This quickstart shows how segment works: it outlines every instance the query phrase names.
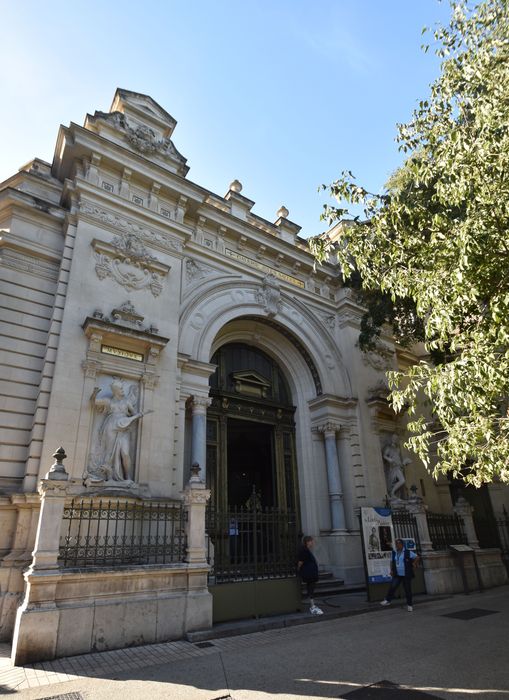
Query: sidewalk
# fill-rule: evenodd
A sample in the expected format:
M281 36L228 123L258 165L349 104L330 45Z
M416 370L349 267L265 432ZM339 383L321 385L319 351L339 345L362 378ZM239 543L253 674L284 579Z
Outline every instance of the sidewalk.
M216 700L230 697L236 700L252 700L278 696L278 700L304 698L400 699L429 698L509 700L509 686L507 672L507 638L509 630L509 588L505 586L482 594L460 595L437 599L421 596L416 602L414 613L408 613L405 606L396 604L387 609L362 601L363 594L339 595L322 604L327 613L320 617L281 616L285 626L246 634L238 623L222 636L196 642L181 641L79 656L18 668L10 667L6 657L0 664L0 693L15 694L22 699L59 698L70 700L126 700L170 698L174 700ZM389 682L388 686L365 688L380 681ZM339 598L340 608L333 609L334 598ZM309 619L314 623L302 627L300 623ZM261 627L266 621L251 621ZM401 684L403 690L390 684Z

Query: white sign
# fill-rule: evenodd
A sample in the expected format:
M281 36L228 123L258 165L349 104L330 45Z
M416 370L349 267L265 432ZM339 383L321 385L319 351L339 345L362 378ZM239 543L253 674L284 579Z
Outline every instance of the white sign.
M368 577L368 583L383 583L391 580L390 570L394 536L391 513L391 509L383 508L362 507L361 512L361 520L363 533L364 551Z

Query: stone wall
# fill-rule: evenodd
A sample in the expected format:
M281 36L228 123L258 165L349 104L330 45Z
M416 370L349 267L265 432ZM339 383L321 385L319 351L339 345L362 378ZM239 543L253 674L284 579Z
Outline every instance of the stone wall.
M212 598L207 589L207 566L183 565L120 567L113 569L33 572L26 580L30 589L30 601L19 608L13 647L14 651L13 660L16 665L66 656L171 640L181 638L187 632L211 627L212 621Z
M447 594L464 592L464 587L458 555L450 551L423 552L422 559L427 594ZM490 588L508 583L508 576L499 549L477 549L475 551L483 588ZM465 574L469 591L479 590L479 586L473 557L471 552L466 552L464 558Z

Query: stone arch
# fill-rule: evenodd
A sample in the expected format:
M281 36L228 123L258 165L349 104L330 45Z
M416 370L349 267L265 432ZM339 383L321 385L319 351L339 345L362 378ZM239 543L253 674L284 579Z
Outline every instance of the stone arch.
M257 320L272 328L287 340L287 347L293 346L311 378L315 369L316 375L313 379L316 396L320 391L350 398L352 393L350 379L336 343L316 317L302 304L282 290L278 314L270 315L264 312L257 298L260 285L250 281L237 280L220 282L216 281L203 286L188 299L181 312L180 327L179 352L201 362L209 362L212 355L214 342L223 327L234 320L249 318L253 323Z

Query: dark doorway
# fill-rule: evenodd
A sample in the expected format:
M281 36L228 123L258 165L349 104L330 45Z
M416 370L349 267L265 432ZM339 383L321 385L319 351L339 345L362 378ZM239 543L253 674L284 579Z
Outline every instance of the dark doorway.
M274 467L273 426L266 424L228 418L227 425L227 466L228 502L230 506L245 506L252 494L254 486L259 497L261 506L275 506L275 471Z

